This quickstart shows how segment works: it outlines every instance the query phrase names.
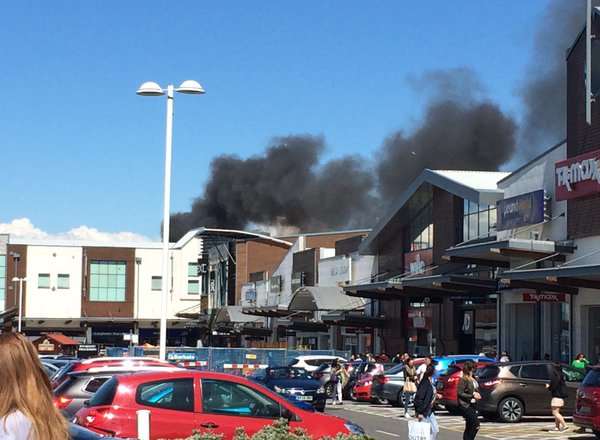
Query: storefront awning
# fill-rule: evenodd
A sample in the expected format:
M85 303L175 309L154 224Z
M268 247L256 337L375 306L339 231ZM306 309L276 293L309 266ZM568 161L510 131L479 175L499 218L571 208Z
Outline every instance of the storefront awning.
M242 312L243 308L240 306L226 306L218 310L216 315L215 322L217 325L222 324L236 324L259 323L263 323L264 319L260 317L249 315Z
M577 294L579 288L587 288L600 290L600 264L589 264L585 265L569 266L563 265L563 266L539 269L505 271L500 277L503 288L526 288L544 291L572 294Z
M302 321L292 321L288 327L288 330L306 332L328 332L329 328L328 324L322 322Z
M349 310L356 310L364 307L365 301L361 298L350 297L344 294L342 288L336 287L315 286L313 287L302 287L296 290L292 297L288 306L288 311L326 311Z
M286 306L279 305L277 306L249 307L245 307L242 309L242 313L248 315L263 317L285 317L297 312L290 311Z
M5 311L0 312L0 320L9 320L18 315L18 308L16 307L12 307L10 308L3 310Z
M331 312L324 315L322 317L323 322L339 326L361 328L384 328L386 323L384 318L365 316L364 314L360 314L349 312L345 312Z
M482 266L509 268L511 258L528 258L532 260L536 260L544 258L554 261L566 261L566 254L574 253L574 246L568 243L549 241L512 238L512 239L497 241L495 240L457 246L447 249L443 258L448 261L453 263L470 264L476 264Z
M346 286L342 287L347 296L380 300L384 301L389 300L396 300L401 299L402 295L401 285L400 284L387 281L380 281L371 283Z
M491 295L497 293L498 285L496 280L484 279L478 278L464 274L437 274L439 275L419 276L410 276L402 279L402 287L405 295L411 298L428 297L452 297L467 296L471 297Z

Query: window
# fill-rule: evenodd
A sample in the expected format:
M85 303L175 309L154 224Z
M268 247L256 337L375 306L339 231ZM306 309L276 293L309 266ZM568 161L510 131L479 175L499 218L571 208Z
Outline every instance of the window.
M188 263L188 277L198 277L198 263L196 262L192 262Z
M101 406L106 406L111 405L115 396L117 389L118 385L118 381L116 377L112 377L100 387L90 400L89 405L90 407Z
M50 288L50 274L45 273L47 274L38 274L38 288Z
M520 372L521 378L527 379L546 380L550 380L548 369L546 365L523 365Z
M4 310L5 306L4 307L5 297L6 275L6 255L0 255L0 310Z
M283 412L279 404L263 394L247 386L233 382L218 380L214 380L202 379L202 405L204 413L267 418L274 419L280 418Z
M496 222L496 207L493 205L481 205L464 199L463 235L464 241L475 240L481 238L489 237L491 231L495 230Z
M600 387L600 370L592 369L591 369L586 375L582 385L585 387Z
M188 280L188 294L199 294L199 281L197 280Z
M57 283L57 288L60 289L69 289L70 287L70 275L68 274L58 274Z
M90 301L124 302L126 297L126 263L121 261L105 261L95 260L90 263Z
M93 394L96 393L101 386L111 378L109 377L104 377L100 378L93 378L88 382L84 388L85 391Z
M194 411L194 398L193 379L183 379L165 380L142 384L138 387L136 397L136 402L142 405L174 410L192 412Z
M156 291L160 291L162 288L162 277L160 276L152 276L151 283L151 290Z

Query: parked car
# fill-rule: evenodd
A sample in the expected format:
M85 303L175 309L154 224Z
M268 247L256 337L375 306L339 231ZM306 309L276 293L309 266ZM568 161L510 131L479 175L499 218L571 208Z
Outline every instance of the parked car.
M443 406L449 413L454 415L459 413L458 396L457 397L458 383L462 377L462 369L464 365L464 362L460 363L455 363L448 368L447 371L440 375L439 376L436 383L437 392L443 396L435 402ZM483 362L481 361L476 364L476 368L482 368L494 362Z
M597 438L600 438L600 367L591 367L588 371L577 393L575 411L573 418L573 423L577 426L589 429L593 431Z
M380 400L372 395L372 388L374 377L377 376L382 375L384 371L394 366L394 364L371 363L367 365L365 371L360 375L353 388L351 396L352 400L374 402L378 403Z
M120 366L106 368L91 368L85 371L67 373L61 383L54 390L54 405L70 420L78 410L84 406L84 402L90 399L104 383L117 374L132 373L146 371L153 371L157 369L167 371L164 367L148 366L138 366L134 367ZM176 371L179 369L172 366L171 370Z
M318 380L314 379L310 373L303 369L292 367L274 367L259 370L249 376L249 379L256 381L286 398L293 401L297 401L309 403L318 411L323 412L325 408L328 395L325 393L325 389Z
M546 385L550 383L550 375L553 364L548 361L526 361L524 362L516 362L492 364L477 370L476 374L482 398L478 403L478 409L485 418L492 419L498 418L504 422L512 423L519 422L525 415L551 415L550 403L551 397ZM568 395L562 413L569 416L574 411L577 388L583 379L584 374L565 365L561 366L566 382Z
M94 358L78 361L72 361L62 367L60 371L54 376L51 382L54 390L65 380L68 373L72 373L88 371L99 372L103 369L108 369L118 367L132 368L142 366L152 366L169 368L173 368L172 364L154 358L140 357L103 357L99 358Z
M41 364L45 372L49 379L52 379L60 369L60 368L51 363L46 362L43 360L41 360Z
M374 376L371 390L372 398L377 399L381 401L386 400L391 404L395 406L403 406L402 393L404 385L404 364L398 364L378 375ZM414 365L418 367L420 365L425 362L425 358L419 358L414 360Z
M143 409L152 410L151 425L152 439L171 438L186 438L195 430L210 431L216 434L222 434L225 440L232 439L237 428L243 425L250 436L279 418L288 419L292 428L303 428L315 438L326 436L334 437L339 433L363 433L362 429L356 425L340 418L316 412L302 410L280 395L257 383L245 378L219 373L188 370L174 372L156 372L121 375L114 377L102 385L86 406L76 414L76 423L98 433L131 438L136 438L136 411Z
M327 355L302 355L304 356L299 356L293 359L289 362L288 366L299 368L302 368L309 372L313 372L315 371L324 364L331 365L335 359L339 361L337 362L346 363L346 359L339 356Z
M114 437L108 437L100 435L94 432L80 426L71 423L69 426L69 436L70 440L101 440L99 439L106 440L119 440Z

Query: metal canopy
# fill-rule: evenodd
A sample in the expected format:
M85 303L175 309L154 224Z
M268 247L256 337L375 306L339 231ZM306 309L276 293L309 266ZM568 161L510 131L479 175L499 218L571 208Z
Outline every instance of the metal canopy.
M360 298L345 296L341 287L310 286L312 287L305 286L296 290L292 297L288 306L288 311L306 311L310 312L321 311L350 310L355 310L364 307L365 301Z
M384 328L386 323L384 318L364 316L365 315L346 312L332 312L322 316L322 320L325 322L334 324L340 326L363 328Z
M456 246L450 248L445 251L444 259L451 262L470 264L477 264L483 266L509 268L511 258L529 258L533 260L549 257L556 254L554 257L547 259L554 261L565 261L565 254L572 254L575 248L572 244L550 241L511 238L511 239L496 241L496 240Z
M247 307L242 308L242 313L248 315L252 315L262 317L285 317L297 312L290 311L284 306L278 305L280 306Z
M566 266L562 266L540 269L520 270L506 271L501 276L502 283L513 288L513 286L525 283L537 283L541 290L554 291L564 293L574 292L578 288L587 288L600 290L600 264L586 264L588 265Z
M387 301L388 300L398 300L403 296L401 288L398 283L392 283L389 281L382 281L365 284L354 285L348 286L344 286L343 288L347 296L372 299Z

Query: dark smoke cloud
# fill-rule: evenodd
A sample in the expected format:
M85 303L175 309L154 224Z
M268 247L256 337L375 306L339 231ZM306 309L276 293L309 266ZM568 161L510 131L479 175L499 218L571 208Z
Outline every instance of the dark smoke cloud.
M520 153L527 159L566 137L566 67L565 58L566 52L585 25L586 0L551 0L537 26L534 43L534 55L527 70L527 78L523 86L519 91L525 108L522 125Z
M385 198L393 198L426 168L434 169L469 170L496 170L511 158L515 150L516 125L513 119L507 115L495 104L484 98L484 89L473 71L465 68L430 72L417 79L412 78L411 83L416 87L427 87L431 95L422 123L410 135L400 131L389 136L384 142L377 169L380 194Z
M234 156L219 156L212 161L210 175L202 196L194 201L190 212L178 213L172 216L171 240L176 240L192 228L201 226L243 229L251 225L286 227L290 226L312 231L350 227L372 227L382 211L424 168L494 170L510 159L515 147L515 122L495 105L484 98L484 89L473 71L465 68L446 71L434 71L417 78L410 78L409 83L418 90L426 90L429 96L423 122L410 134L398 132L391 135L376 154L376 159L348 156L322 163L320 159L325 147L324 138L307 135L288 136L273 139L263 154L245 159Z
M358 226L361 221L361 216L352 215L356 212L365 212L373 198L371 194L375 184L372 173L360 157L346 157L331 161L321 167L319 159L325 147L324 138L307 135L274 138L264 154L244 159L234 156L220 156L213 160L209 180L202 196L195 200L190 212L172 215L171 239L176 240L192 228L200 226L243 229L250 224L291 226L313 230L342 227L352 224Z

